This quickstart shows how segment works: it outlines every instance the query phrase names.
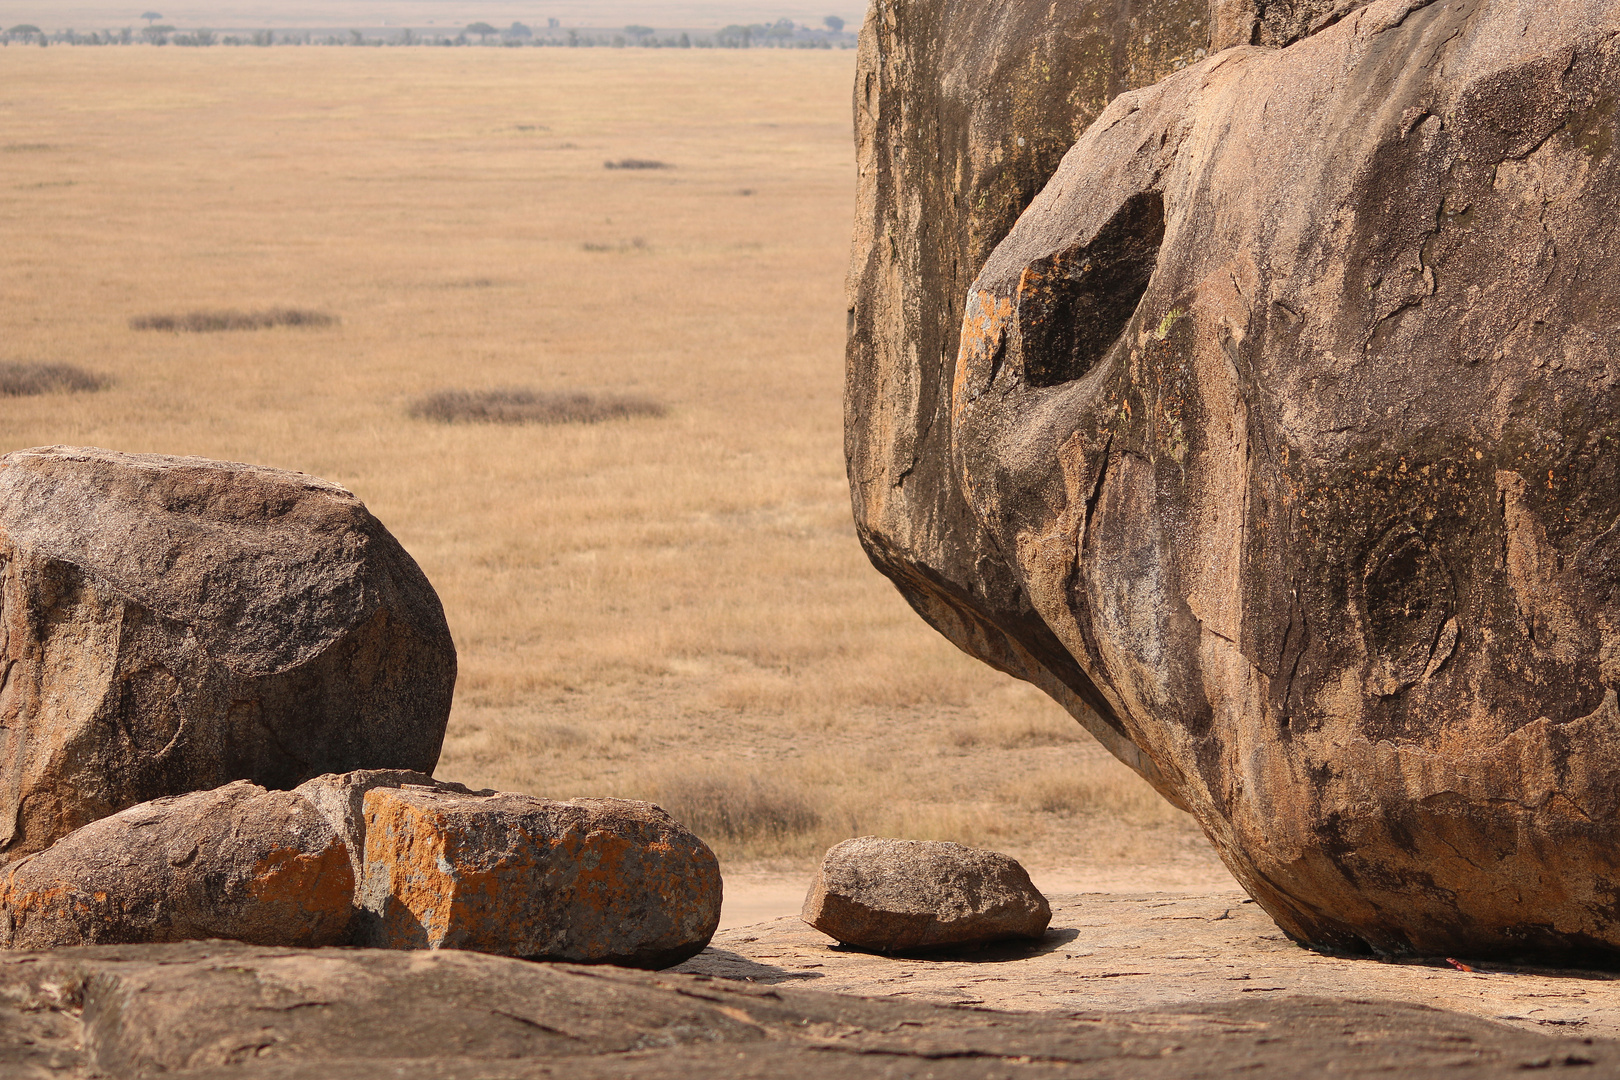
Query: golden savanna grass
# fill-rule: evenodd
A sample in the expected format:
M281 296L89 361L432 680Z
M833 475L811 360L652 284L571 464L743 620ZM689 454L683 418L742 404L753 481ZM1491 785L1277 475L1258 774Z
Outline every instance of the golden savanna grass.
M848 101L854 60L850 52L423 49L0 49L0 364L71 364L110 381L101 391L0 398L0 445L66 443L250 461L315 473L355 489L415 556L440 591L460 653L461 676L440 776L559 797L606 794L660 799L708 836L731 867L762 860L801 866L826 844L863 831L991 844L1037 863L1206 858L1197 833L1039 694L964 657L923 625L865 560L852 533L841 455L843 286L854 184ZM651 406L587 423L446 423L418 404L449 392L476 401L637 401ZM321 320L188 333L188 313L323 312ZM627 158L669 163L665 169L604 169Z

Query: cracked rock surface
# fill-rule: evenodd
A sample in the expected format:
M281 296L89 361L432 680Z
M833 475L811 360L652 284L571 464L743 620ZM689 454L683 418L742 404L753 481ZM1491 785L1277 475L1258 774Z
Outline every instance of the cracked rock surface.
M1238 881L1290 937L1326 948L1388 956L1486 955L1551 962L1620 962L1620 172L1614 104L1620 93L1620 3L1584 0L1528 10L1513 0L1382 0L1366 5L1258 5L1259 21L1294 10L1285 49L1237 45L1112 99L992 249L922 176L974 138L935 128L928 103L961 89L938 20L972 22L948 4L876 7L867 27L856 104L862 169L846 403L849 472L861 541L920 613L967 652L1045 688L1117 755L1197 819ZM1047 39L1011 20L990 31L978 52L1037 48ZM954 244L949 273L905 263Z
M1255 995L1239 1001L1119 1012L1078 1003L1059 1013L1000 1012L830 994L791 985L768 986L699 976L532 963L466 952L402 953L361 950L288 950L219 943L106 947L0 956L0 1067L8 1077L172 1077L178 1080L278 1080L316 1076L442 1080L767 1078L826 1077L980 1080L985 1077L1150 1080L1322 1071L1336 1076L1509 1077L1533 1069L1597 1065L1578 1075L1605 1075L1620 1067L1620 1046L1608 1041L1552 1038L1416 1004Z

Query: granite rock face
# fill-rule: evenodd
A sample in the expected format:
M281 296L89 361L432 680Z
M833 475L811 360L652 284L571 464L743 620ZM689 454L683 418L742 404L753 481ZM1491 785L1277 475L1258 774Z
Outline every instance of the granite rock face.
M1516 4L1378 0L1279 49L1236 46L1111 101L984 263L954 264L975 283L954 293L947 275L909 274L903 310L898 277L871 272L926 248L893 224L964 238L950 218L863 182L847 401L849 462L857 523L868 552L926 618L966 651L1046 689L1176 804L1192 811L1240 882L1294 939L1347 953L1620 956L1620 439L1620 178L1614 146L1620 4L1597 0L1542 7L1528 20ZM911 101L955 85L869 21L861 87L897 80ZM958 147L899 111L862 164ZM982 50L1036 49L1016 26Z
M1242 45L1283 47L1325 29L1369 4L1373 0L1211 0L1211 51Z
M805 899L802 921L844 944L881 952L897 952L994 942L1014 938L1040 939L1051 920L1051 908L1018 861L1000 853L945 842L913 841L867 836L840 842L827 852Z
M304 474L199 459L120 454L97 449L49 447L10 453L0 460L0 859L42 850L78 827L139 802L245 779L283 790L321 773L372 767L432 769L438 759L455 677L455 654L439 600L416 564L353 494Z
M658 968L674 965L702 950L718 927L722 888L717 859L705 844L653 804L613 799L548 800L524 795L408 786L374 788L364 793L364 863L358 899L358 943L394 949L465 949L521 957Z
M21 950L83 945L161 942L222 938L267 945L314 946L344 943L351 919L354 881L345 844L309 802L289 792L271 792L243 780L211 791L164 798L132 807L82 827L44 851L9 864L0 883L0 947Z

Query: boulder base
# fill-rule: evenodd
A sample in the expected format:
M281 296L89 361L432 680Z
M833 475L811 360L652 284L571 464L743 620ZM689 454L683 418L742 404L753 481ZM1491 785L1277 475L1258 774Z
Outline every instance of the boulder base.
M878 951L892 952L985 943L1012 938L1040 938L1051 920L1051 907L1016 860L999 853L950 843L863 837L840 842L828 851L805 900L802 919L811 926L845 944Z
M452 948L522 957L660 967L672 965L700 952L718 927L722 881L711 849L655 805L614 799L587 799L559 802L524 795L408 786L375 788L364 793L364 865L359 898L359 943L389 948Z

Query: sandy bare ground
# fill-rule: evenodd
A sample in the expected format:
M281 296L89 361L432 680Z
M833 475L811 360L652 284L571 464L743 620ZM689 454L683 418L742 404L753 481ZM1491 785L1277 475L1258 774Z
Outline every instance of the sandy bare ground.
M1466 1014L1541 1033L1598 1039L1620 1038L1620 982L1613 974L1478 963L1468 972L1446 964L1397 964L1322 955L1291 944L1251 900L1230 889L1050 894L1054 916L1045 938L1037 943L990 946L971 951L891 958L847 949L790 916L721 931L708 949L675 971L769 984L789 983L826 991L1002 1010L1120 1012L1297 998L1407 1003Z

